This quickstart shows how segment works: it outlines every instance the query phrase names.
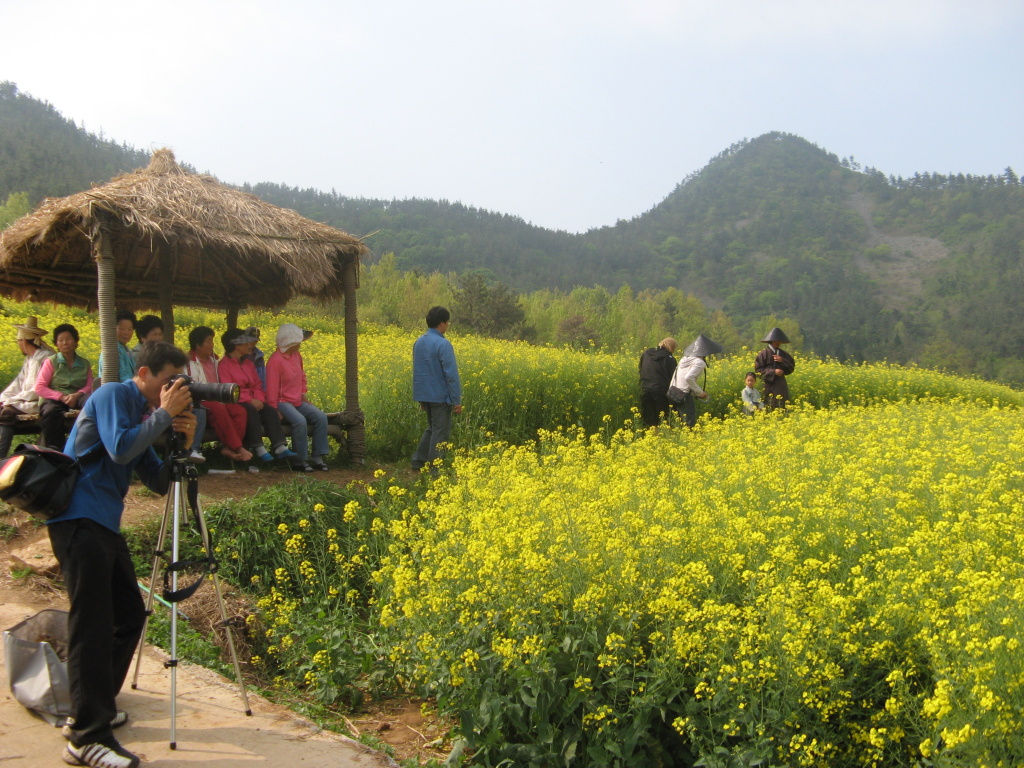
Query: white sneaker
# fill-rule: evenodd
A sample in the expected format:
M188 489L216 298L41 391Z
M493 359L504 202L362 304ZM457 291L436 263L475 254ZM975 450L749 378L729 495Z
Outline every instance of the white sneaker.
M75 766L90 766L94 768L138 768L141 758L124 749L114 738L105 743L94 743L78 747L68 742L61 756L65 763Z
M187 460L191 463L205 463L206 459L204 455L200 451L192 450Z

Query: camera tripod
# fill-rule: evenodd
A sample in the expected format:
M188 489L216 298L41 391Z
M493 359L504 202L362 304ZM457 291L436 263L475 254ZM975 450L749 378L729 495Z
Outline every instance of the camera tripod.
M170 749L176 749L176 713L177 623L179 615L177 603L190 597L201 585L207 573L211 574L221 619L220 626L225 632L246 716L252 716L231 629L236 620L228 619L217 573L217 566L204 516L198 500L198 473L195 467L186 461L186 452L175 449L174 436L169 436L172 476L164 513L153 557L150 586L146 602L146 616L138 649L132 688L138 689L139 674L150 616L152 615L158 569L161 559L166 562L163 578L163 597L171 606L170 645L170 657L163 665L170 670L170 698L171 702ZM191 508L206 556L204 561L179 561L179 524L186 514L186 500ZM187 587L178 590L178 571L195 565L206 565L206 571ZM169 525L171 532L171 550L168 554L164 548Z

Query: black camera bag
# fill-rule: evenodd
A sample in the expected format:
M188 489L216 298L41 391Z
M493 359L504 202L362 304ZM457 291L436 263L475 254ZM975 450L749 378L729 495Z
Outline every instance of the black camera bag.
M10 505L29 513L38 518L48 520L62 513L67 508L81 471L79 461L61 452L23 443L0 466L0 499Z

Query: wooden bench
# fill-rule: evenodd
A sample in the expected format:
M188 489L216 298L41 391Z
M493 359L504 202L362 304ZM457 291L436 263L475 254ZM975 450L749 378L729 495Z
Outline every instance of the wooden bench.
M40 430L40 418L38 414L23 414L18 416L14 429L14 435L35 434L39 434ZM65 413L65 433L69 432L80 412L79 410L70 410Z
M327 413L328 425L327 429L328 437L335 440L342 449L350 456L349 443L349 429L364 423L364 414L360 412L337 412ZM33 414L19 416L14 431L16 435L39 434L40 428L40 419L38 415ZM69 433L80 410L71 410L65 414L65 432ZM218 438L212 428L207 426L203 436L203 443L218 442ZM291 437L292 430L290 425L284 421L282 427L286 437ZM155 445L163 446L162 438Z

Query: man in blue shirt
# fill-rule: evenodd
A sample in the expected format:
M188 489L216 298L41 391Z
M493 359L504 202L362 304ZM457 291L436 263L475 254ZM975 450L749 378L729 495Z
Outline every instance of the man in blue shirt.
M179 381L168 387L169 380L187 365L185 353L163 342L143 345L133 379L100 387L87 401L68 438L65 452L82 460L82 471L67 510L48 521L51 546L60 565L69 598L68 676L73 710L64 734L70 739L62 757L66 763L114 768L137 768L140 759L120 746L110 728L126 723L128 715L115 709L115 699L129 670L146 614L129 551L119 528L125 500L133 470L151 490L165 494L170 482L170 466L158 458L151 444L170 428L185 435L184 445L191 445L195 427L190 391ZM149 419L142 418L152 408Z
M445 307L435 306L430 309L426 316L427 331L413 344L413 397L427 414L428 425L412 458L412 468L419 470L443 456L443 452L437 449L438 444L448 442L451 432L452 413L462 414L461 385L453 347L444 336L450 325L450 313Z

